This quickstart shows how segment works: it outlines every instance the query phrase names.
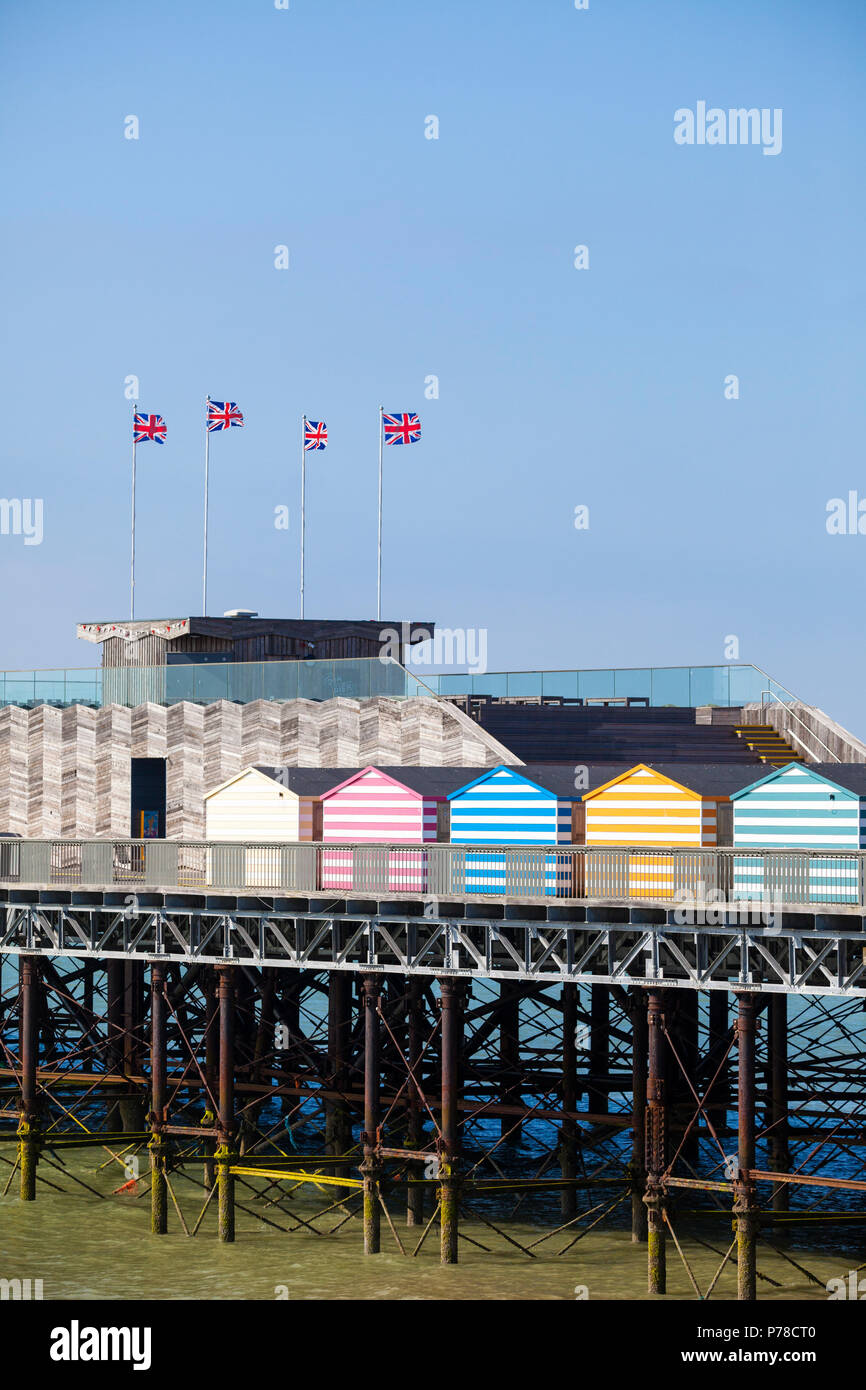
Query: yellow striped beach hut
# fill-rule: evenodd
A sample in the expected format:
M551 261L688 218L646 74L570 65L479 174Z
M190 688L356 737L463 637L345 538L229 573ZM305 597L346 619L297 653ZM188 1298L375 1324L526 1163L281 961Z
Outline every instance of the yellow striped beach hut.
M635 851L646 848L647 854L633 853L629 856L628 873L629 897L672 898L676 887L674 856L662 852L673 847L681 850L711 848L720 843L730 843L729 832L719 835L720 808L729 806L731 792L749 783L756 769L749 765L648 765L640 763L587 793L583 798L586 809L585 843L588 849L625 845ZM590 856L587 872L587 894L595 896L595 877L608 875L603 856Z

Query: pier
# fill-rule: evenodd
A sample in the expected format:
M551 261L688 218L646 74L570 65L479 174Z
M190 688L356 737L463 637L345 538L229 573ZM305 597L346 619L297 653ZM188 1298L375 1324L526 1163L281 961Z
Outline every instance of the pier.
M738 1299L754 1300L766 1279L760 1259L787 1226L816 1219L860 1223L866 1214L864 1081L866 966L863 853L832 854L839 878L824 876L818 903L806 852L749 851L775 889L773 901L736 899L735 850L652 851L672 862L675 890L657 900L632 896L631 856L645 866L648 850L492 847L510 889L502 894L467 892L465 846L348 846L352 879L339 895L320 890L324 846L121 841L7 841L0 866L0 986L3 1100L0 1163L23 1201L38 1201L43 1183L69 1191L85 1181L61 1162L66 1149L99 1149L140 1195L149 1190L153 1238L175 1226L196 1239L235 1240L238 1211L296 1238L324 1238L336 1223L356 1225L359 1258L389 1248L410 1258L438 1238L442 1263L453 1264L481 1228L526 1260L578 1251L581 1237L607 1222L630 1226L635 1258L646 1260L648 1291L665 1294L669 1262L682 1259L696 1297L705 1298L735 1280ZM709 1286L699 1286L683 1248L684 1225L719 1255ZM531 1241L508 1230L514 1212L538 1228ZM807 1261L781 1252L796 1277L810 1276ZM391 891L411 869L418 892ZM317 1209L296 1202L298 1192L317 1193Z

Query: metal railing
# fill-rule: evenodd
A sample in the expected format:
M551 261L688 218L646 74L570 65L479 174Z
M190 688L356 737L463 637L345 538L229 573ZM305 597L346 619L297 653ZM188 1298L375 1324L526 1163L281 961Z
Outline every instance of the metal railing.
M484 695L516 699L554 697L592 702L644 699L652 706L693 707L706 704L727 707L760 701L762 689L767 689L783 704L798 698L756 665L735 663L704 666L442 673L411 656L408 669L389 657L243 662L202 661L147 667L100 667L0 670L0 706L34 707L45 704L61 708L78 703L97 708L114 703L130 707L146 701L167 705L185 701L207 705L221 699L243 704L259 699L281 701L303 698L321 700L336 697Z
M0 842L0 883L5 887L182 890L280 895L505 899L546 902L551 899L607 902L764 903L825 907L866 908L866 851L647 848L643 847L511 846L274 843L252 842L9 840Z
M841 757L830 748L788 704L783 704L787 718L795 720L806 732L814 743L819 744L824 751L829 754L829 761L842 762ZM813 750L809 748L804 740L792 729L786 728L781 733L792 739L802 747L807 756L814 757ZM769 703L782 704L772 690L763 690L761 694L761 704L762 716ZM765 695L770 699L765 701Z

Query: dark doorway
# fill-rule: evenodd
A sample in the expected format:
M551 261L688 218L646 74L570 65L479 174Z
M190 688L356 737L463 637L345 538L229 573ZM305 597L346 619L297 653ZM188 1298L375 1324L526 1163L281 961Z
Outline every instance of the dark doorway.
M132 758L131 763L131 835L133 839L150 838L165 838L166 796L166 760L162 758Z

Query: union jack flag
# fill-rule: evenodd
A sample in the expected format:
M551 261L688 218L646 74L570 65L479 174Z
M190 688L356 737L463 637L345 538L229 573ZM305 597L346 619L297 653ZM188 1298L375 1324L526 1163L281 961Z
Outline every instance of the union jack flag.
M418 414L409 412L392 414L383 413L384 441L386 445L404 445L420 440L421 434L421 426Z
M244 422L242 414L234 402L207 401L207 431L223 430L232 427L243 427Z
M134 444L151 440L160 444L164 444L166 435L166 425L164 419L159 415L134 412Z
M305 420L304 439L304 451L323 449L327 446L328 438L326 423Z

